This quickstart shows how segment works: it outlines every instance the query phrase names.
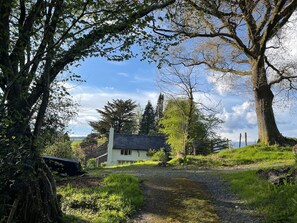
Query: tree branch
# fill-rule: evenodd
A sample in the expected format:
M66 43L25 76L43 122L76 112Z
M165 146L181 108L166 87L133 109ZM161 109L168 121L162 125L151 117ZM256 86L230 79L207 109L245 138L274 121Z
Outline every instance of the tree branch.
M143 17L147 15L154 10L161 9L175 2L175 0L169 0L163 3L151 5L146 7L139 11L131 13L127 19L114 24L106 24L102 26L91 31L83 37L77 40L77 42L68 50L60 55L57 55L56 58L61 58L56 61L53 64L50 71L50 82L51 84L56 77L67 65L84 57L87 56L86 51L101 39L108 35L111 35L121 33L126 30L132 27L136 20ZM33 105L41 95L43 83L41 82L33 89L28 101L29 104Z
M269 62L267 57L265 55L265 60L266 64L276 72L279 76L280 77L274 80L270 81L269 85L270 87L275 84L277 84L283 81L283 80L287 80L296 79L297 77L297 75L293 76L285 76L283 71L282 73L279 69L278 69L272 64Z

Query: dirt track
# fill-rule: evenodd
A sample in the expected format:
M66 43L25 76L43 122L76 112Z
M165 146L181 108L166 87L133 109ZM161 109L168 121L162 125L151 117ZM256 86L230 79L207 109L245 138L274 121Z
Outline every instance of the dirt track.
M115 169L111 172L117 172L130 174L138 176L143 182L143 186L145 194L145 204L142 210L134 217L132 222L137 223L202 223L211 222L234 223L258 223L263 222L263 219L257 215L255 211L248 208L230 191L228 183L222 180L219 176L220 171L186 170L174 170L169 168L149 167L140 167L142 168Z

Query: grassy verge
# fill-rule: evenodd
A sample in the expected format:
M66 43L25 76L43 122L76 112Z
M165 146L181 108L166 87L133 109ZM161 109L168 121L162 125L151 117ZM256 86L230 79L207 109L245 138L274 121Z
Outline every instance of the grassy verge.
M260 168L268 167L274 165L280 165L278 166L287 165L291 165L295 162L293 153L291 151L291 147L264 146L260 145L253 145L238 149L224 150L217 153L211 154L207 156L187 156L187 160L174 159L169 162L173 165L181 165L179 164L188 165L193 165L197 167L211 168L212 167L229 167L243 165L259 165Z
M264 180L259 179L255 171L242 171L238 172L232 173L227 173L222 176L230 182L233 190L244 200L250 205L258 210L264 217L266 222L280 222L293 223L297 222L297 185L289 184L278 186L271 185L271 184Z
M112 174L105 178L100 184L96 184L92 186L86 184L83 186L85 182L76 187L69 185L58 187L58 194L62 195L62 209L65 214L64 218L64 222L96 222L100 223L111 222L115 223L120 222L127 222L130 215L134 213L143 203L143 195L140 186L139 180L135 177L128 175L120 175Z

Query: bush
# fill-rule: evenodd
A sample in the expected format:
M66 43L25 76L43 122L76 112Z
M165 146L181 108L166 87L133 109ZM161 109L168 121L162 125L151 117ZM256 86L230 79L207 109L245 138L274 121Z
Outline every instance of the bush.
M66 158L72 158L72 153L71 142L69 141L59 141L53 144L54 145L48 146L46 147L43 153L45 155L49 155L57 157Z
M162 149L154 153L151 159L151 160L155 161L166 162L168 161L168 156L164 149Z
M154 149L149 149L149 150L146 155L149 157L151 157L158 151Z
M88 160L86 166L88 169L92 169L96 168L96 159L94 158L92 158Z

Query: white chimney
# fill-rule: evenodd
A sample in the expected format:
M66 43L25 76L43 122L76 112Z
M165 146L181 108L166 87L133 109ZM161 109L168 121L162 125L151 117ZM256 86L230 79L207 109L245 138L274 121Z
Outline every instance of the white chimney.
M109 166L113 165L112 155L113 151L114 139L114 128L111 127L109 133L109 139L107 151L107 166Z

